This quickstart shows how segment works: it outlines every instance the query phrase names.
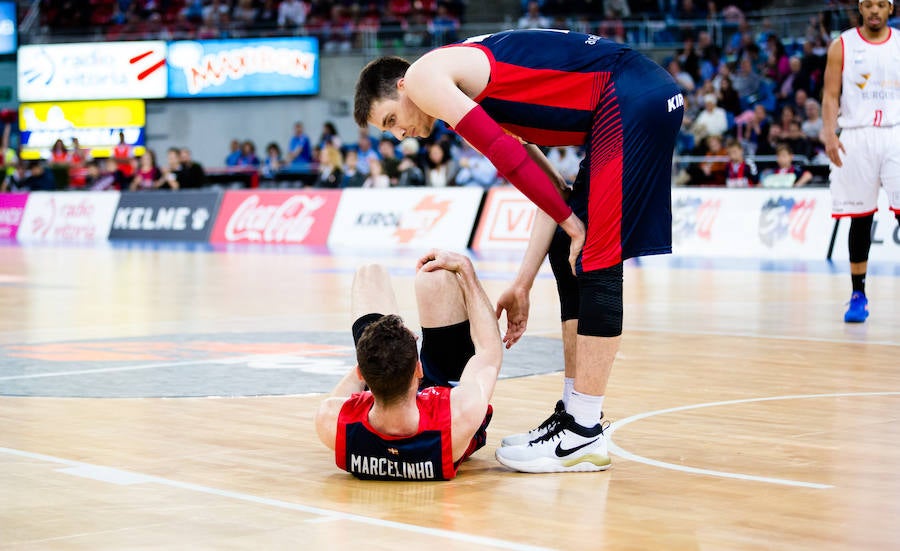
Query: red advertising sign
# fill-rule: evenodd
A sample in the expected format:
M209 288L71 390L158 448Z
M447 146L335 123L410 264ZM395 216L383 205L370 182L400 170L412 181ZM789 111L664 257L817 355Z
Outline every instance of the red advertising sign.
M0 195L0 239L15 239L19 227L23 217L28 195L27 193L5 193Z
M322 245L326 244L341 194L339 190L305 190L301 191L230 191L225 194L210 239L213 243L257 243Z

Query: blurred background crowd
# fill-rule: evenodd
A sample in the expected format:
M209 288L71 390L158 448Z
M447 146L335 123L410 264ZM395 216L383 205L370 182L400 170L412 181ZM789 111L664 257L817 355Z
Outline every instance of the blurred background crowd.
M827 184L828 164L820 141L821 97L827 47L842 30L859 24L855 1L793 2L788 9L776 2L673 0L511 0L477 6L461 0L384 0L376 2L341 0L39 0L23 11L23 19L32 19L33 37L69 37L90 32L95 40L318 35L324 52L358 51L378 42L423 49L455 41L496 20L499 7L506 28L566 28L643 46L673 76L682 88L686 110L676 152L673 185L737 187ZM3 128L3 190L64 188L140 190L197 188L212 185L255 185L278 187L494 186L505 183L490 162L438 121L429 139L408 138L400 143L389 135L376 135L372 128L361 128L353 135L341 135L331 121L313 130L301 120L277 130L265 144L236 136L222 136L222 158L205 160L206 168L191 157L191 143L159 153L149 148L138 155L122 142L109 158L93 159L69 136L60 136L48 159L20 162L10 131L16 115L6 111L0 119ZM568 181L574 180L583 151L568 147L547 149L548 157ZM772 13L789 13L790 26Z

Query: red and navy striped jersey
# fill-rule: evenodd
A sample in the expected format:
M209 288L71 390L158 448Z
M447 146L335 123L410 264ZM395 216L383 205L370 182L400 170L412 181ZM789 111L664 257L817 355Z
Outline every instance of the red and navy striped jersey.
M611 93L624 93L610 86L620 59L632 50L626 46L594 35L566 31L536 30L507 31L472 38L452 47L476 47L487 53L491 66L490 80L485 90L474 99L504 129L528 142L544 146L583 145L591 129L593 114L601 99Z
M428 387L417 394L417 404L420 415L419 429L415 435L404 437L397 437L380 433L368 422L368 415L374 403L374 398L369 391L353 394L343 405L338 418L335 452L337 466L361 479L376 480L449 480L456 476L457 468L452 459L450 388L442 387Z

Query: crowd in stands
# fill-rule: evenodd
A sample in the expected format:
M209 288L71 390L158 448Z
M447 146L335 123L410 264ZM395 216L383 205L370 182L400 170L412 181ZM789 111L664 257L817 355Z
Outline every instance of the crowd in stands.
M858 13L850 0L832 0L811 18L803 34L779 37L770 19L749 20L743 11L754 3L677 0L607 0L594 4L588 0L522 0L519 27L556 26L562 16L569 28L604 34L618 40L626 40L618 22L640 14L654 14L672 23L661 30L682 44L661 62L683 89L685 115L676 152L675 185L743 187L747 186L824 183L829 168L819 137L822 124L820 105L827 47L841 30L858 24ZM325 123L315 140L298 121L284 146L273 139L259 154L253 141L233 139L223 163L230 172L254 173L264 185L299 185L334 188L355 187L494 185L503 181L490 162L439 122L429 140L409 139L399 143L390 136L372 136L366 128L345 142L331 122ZM223 29L223 22L238 21L249 27L255 25L300 29L346 14L358 24L366 14L375 14L380 23L395 17L412 22L418 14L463 16L464 1L385 0L380 3L329 2L325 0L263 0L133 0L90 0L91 10L72 0L44 0L42 15L53 26L105 24L112 28L154 21ZM113 173L113 189L187 188L204 185L196 170L185 180L185 167L197 166L187 148L168 152L167 167L158 168L152 151L127 163L98 163L85 159L74 142L67 152L61 141L49 160L53 166L68 164L70 185L81 188L104 187ZM572 148L551 148L547 156L569 181L574 179L582 152ZM29 164L6 180L22 182L38 169ZM599 9L604 15L598 27L588 23L587 16ZM715 41L706 21L724 22Z

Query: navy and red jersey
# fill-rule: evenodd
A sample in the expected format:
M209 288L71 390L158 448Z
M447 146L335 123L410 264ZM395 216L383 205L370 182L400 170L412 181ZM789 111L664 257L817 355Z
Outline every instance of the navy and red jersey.
M628 93L611 87L617 68L623 60L638 54L626 46L594 35L563 31L537 29L508 31L473 38L452 47L476 47L485 52L491 64L490 80L485 90L474 99L504 129L528 142L546 146L583 145L592 129L592 117L601 99L611 93Z
M442 387L430 387L418 392L417 399L420 419L417 433L411 436L398 437L380 433L369 424L368 415L374 403L374 398L370 391L353 394L343 405L338 418L335 451L336 466L360 479L373 480L448 480L456 477L457 469L452 458L450 388Z

